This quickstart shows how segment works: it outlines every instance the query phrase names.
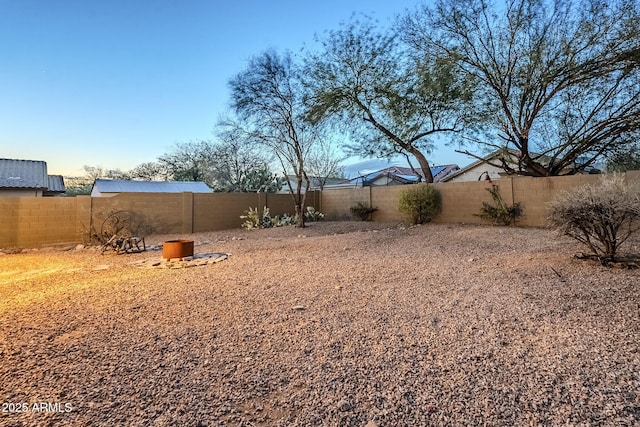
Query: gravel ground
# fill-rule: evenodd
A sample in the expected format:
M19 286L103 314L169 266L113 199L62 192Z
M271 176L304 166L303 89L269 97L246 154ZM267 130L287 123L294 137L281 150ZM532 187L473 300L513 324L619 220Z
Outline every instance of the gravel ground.
M180 269L141 268L131 263L162 256L158 251L127 255L100 255L91 250L42 251L0 256L0 399L3 403L0 425L155 426L281 426L554 425L640 425L640 277L638 270L610 269L572 257L581 247L544 229L435 225L406 228L396 224L327 221L302 229L288 228L148 237L147 244L185 236L196 240L196 252L219 252L231 254L227 260L211 265Z

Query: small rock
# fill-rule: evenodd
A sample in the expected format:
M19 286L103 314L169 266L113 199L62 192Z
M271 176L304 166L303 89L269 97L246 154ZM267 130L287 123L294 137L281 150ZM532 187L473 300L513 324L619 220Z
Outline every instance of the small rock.
M106 270L110 268L110 265L98 265L93 268L94 271Z
M293 309L297 311L302 311L306 310L306 307L301 305L296 305L298 306L294 306Z
M340 411L345 412L350 410L353 409L353 405L347 400L343 400L339 402L337 406Z
M76 246L75 249L77 251L83 250L85 247L84 245L80 244Z
M374 421L372 420L368 422L365 426L366 427L378 427L378 424Z

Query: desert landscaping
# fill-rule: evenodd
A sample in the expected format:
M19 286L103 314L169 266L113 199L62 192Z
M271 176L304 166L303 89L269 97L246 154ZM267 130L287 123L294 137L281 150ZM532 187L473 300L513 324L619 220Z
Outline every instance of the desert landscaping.
M152 250L128 255L101 254L92 248L35 250L0 255L0 394L3 403L0 424L4 426L117 426L354 426L481 425L504 426L541 425L622 426L640 425L640 270L608 267L574 257L582 250L579 244L548 229L439 224L409 227L396 222L317 222L304 229L286 227L249 231L241 229L183 235L153 235L145 239ZM175 238L193 239L196 253L227 254L220 262L186 268L150 268L162 255L154 246ZM627 249L640 253L640 240L628 243Z

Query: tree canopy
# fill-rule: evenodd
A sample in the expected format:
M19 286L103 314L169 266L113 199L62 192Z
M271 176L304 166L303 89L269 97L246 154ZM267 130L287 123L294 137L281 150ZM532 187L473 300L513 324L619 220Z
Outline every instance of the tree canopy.
M499 164L510 172L534 176L564 175L579 172L606 155L638 139L640 127L640 9L637 0L586 1L556 0L509 0L498 9L486 0L440 0L435 7L424 6L404 17L401 31L404 39L427 58L440 57L455 58L457 67L467 76L478 80L480 84L475 94L475 110L488 118L485 137L476 137L480 142L493 148L511 149L517 156L516 165Z
M309 89L307 104L307 119L314 123L338 118L356 136L356 142L351 151L361 155L371 155L387 157L397 154L414 157L422 169L427 182L433 181L427 156L434 147L434 137L439 134L462 131L464 122L471 116L465 105L471 99L472 79L460 80L453 62L444 57L433 58L416 56L402 45L396 34L378 29L371 20L355 20L337 30L330 31L321 39L322 49L307 56L305 65L306 85Z
M274 50L268 50L251 59L245 69L229 81L231 93L231 107L240 119L227 128L238 136L273 150L279 161L284 175L289 186L289 190L294 202L297 219L297 226L304 227L305 188L310 188L310 182L305 166L308 155L313 146L319 138L316 127L303 120L303 88L300 81L299 71L290 53L280 54ZM289 177L290 170L295 177L295 186Z

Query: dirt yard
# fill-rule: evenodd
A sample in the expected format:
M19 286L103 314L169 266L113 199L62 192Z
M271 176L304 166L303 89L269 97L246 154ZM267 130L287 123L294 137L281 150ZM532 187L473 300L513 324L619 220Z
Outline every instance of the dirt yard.
M470 226L432 225L409 228L394 224L327 221L302 229L288 228L148 237L148 245L179 237L195 239L195 253L230 253L229 259L212 265L178 269L142 268L132 263L161 258L159 250L129 255L97 254L93 249L0 255L0 426L275 426L580 425L627 426L640 425L640 271L608 268L572 257L582 248L548 230Z

